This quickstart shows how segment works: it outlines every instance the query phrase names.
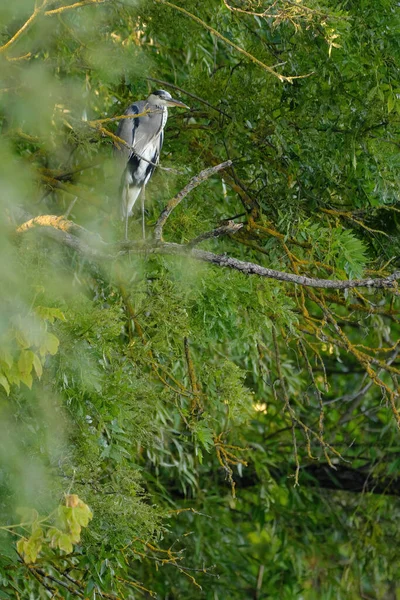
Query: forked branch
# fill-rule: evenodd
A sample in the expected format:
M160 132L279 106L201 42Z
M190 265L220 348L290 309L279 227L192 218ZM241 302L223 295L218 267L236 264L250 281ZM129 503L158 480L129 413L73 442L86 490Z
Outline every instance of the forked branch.
M194 189L204 181L219 171L232 165L232 161L228 160L215 166L211 167L200 172L197 176L193 177L187 185L173 198L168 202L165 208L162 212L155 226L154 235L155 240L162 240L162 230L168 218L172 212L185 197Z

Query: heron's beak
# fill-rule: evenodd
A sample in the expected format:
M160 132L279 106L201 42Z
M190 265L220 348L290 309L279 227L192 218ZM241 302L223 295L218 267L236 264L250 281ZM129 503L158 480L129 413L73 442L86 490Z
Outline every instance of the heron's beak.
M190 107L178 100L171 98L173 99L168 100L168 106L174 106L190 109Z

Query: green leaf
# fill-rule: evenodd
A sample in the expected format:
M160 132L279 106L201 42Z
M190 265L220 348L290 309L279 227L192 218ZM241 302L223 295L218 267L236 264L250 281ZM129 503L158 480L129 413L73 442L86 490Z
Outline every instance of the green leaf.
M23 383L30 389L32 388L33 380L32 375L30 374L20 374L20 381Z
M394 108L396 99L395 100L395 96L391 91L388 96L387 105L388 113L392 112L393 108Z
M201 421L196 424L194 431L198 441L203 447L208 453L214 444L213 443L213 433L209 426L203 421Z
M42 542L41 538L39 539L34 538L31 536L25 544L24 553L26 562L31 563L36 562L38 556L42 548Z

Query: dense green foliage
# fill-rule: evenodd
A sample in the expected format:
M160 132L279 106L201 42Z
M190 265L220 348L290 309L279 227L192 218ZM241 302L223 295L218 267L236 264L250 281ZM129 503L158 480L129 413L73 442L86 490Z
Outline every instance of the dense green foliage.
M116 122L132 99L146 98L151 89L165 87L192 107L190 111L170 110L161 162L147 189L147 227L149 237L164 205L201 170L230 159L234 164L205 181L184 198L165 223L165 240L182 245L230 220L244 224L238 233L202 240L201 248L288 273L329 280L387 277L394 273L400 252L399 152L400 92L398 80L400 15L395 0L359 1L177 0L176 4L161 0L86 0L68 5L59 0L20 0L0 5L0 159L1 202L0 421L0 599L97 598L312 599L398 598L400 569L397 557L400 471L399 436L399 302L397 282L372 290L365 287L342 290L309 287L244 273L144 246L138 251L115 251L112 261L96 257L97 249L115 249L124 232L118 216L118 178L112 152ZM139 211L130 222L130 239L140 239ZM54 215L33 223L31 216Z

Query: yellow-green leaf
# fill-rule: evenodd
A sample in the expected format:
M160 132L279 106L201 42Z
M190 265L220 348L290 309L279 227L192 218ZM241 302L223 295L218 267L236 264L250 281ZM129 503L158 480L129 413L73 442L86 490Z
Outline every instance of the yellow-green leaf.
M33 563L35 562L42 547L42 537L38 538L31 536L25 544L24 553L26 562Z
M25 548L25 544L27 541L27 539L23 537L18 540L16 545L17 551L20 555L24 555Z
M35 308L36 315L42 319L53 323L56 318L65 321L65 317L61 310L57 308L39 306Z
M79 542L80 541L81 527L77 522L70 524L70 533L71 541L75 544Z
M42 375L43 371L42 364L40 359L38 355L34 354L33 365L34 367L38 378L40 379Z
M0 374L0 386L1 384L4 388L7 394L8 396L10 392L10 387L7 379L4 375Z
M86 527L93 516L92 512L88 505L83 502L76 494L66 495L66 502L67 506L71 508L71 516L73 521L83 527Z
M47 535L47 537L50 538L50 543L51 547L58 547L58 543L60 536L64 534L58 529L54 527L52 527L48 530Z
M67 534L61 534L58 539L58 545L59 549L64 551L68 553L72 552L73 548L71 537Z
M18 368L21 375L26 375L31 373L34 360L34 356L35 356L33 352L29 350L22 350L18 362Z
M14 335L15 339L20 347L23 349L29 348L30 344L31 345L25 334L20 330L19 329L15 329L14 331Z
M29 372L29 374L25 373L26 374L20 374L20 381L23 383L30 389L32 388L33 378L32 380L32 376Z
M45 356L47 353L52 355L56 354L59 346L59 339L55 335L50 333L46 333L42 343L39 350L41 356Z
M34 563L36 560L40 552L42 547L43 535L43 531L41 531L41 534L32 536L28 539L22 538L17 542L16 546L19 553L23 558L25 563Z
M9 370L11 368L13 363L13 359L11 353L4 347L0 349L0 361L4 363Z

